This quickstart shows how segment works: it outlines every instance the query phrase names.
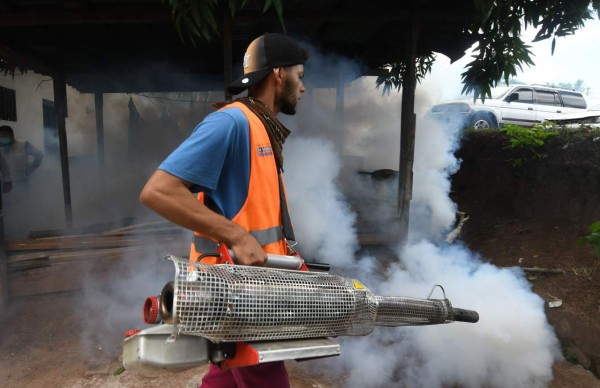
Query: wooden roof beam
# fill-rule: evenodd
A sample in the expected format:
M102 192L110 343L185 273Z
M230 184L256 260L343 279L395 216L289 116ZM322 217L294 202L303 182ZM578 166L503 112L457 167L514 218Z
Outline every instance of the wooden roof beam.
M0 57L5 58L17 64L18 67L24 70L33 70L39 73L54 77L60 73L54 67L33 56L16 50L0 42Z
M44 13L18 12L8 13L0 13L0 27L33 26L113 24L161 24L172 23L172 18L168 9L147 10L142 12L138 9L113 9L115 10ZM474 12L469 12L459 9L439 11L406 9L388 13L366 10L360 13L349 12L335 13L321 13L318 18L319 21L336 22L394 22L404 21L408 23L411 12L424 21L467 21L474 20L479 16ZM269 13L264 14L257 10L253 11L246 10L236 14L233 22L258 22L270 20L278 20L276 15ZM316 19L314 11L296 11L290 8L284 19L286 23L312 21Z
M125 11L117 11L103 12L94 11L72 12L40 13L0 13L0 27L41 26L85 25L110 24L165 24L172 23L172 19L168 10L139 12L139 10L127 10Z

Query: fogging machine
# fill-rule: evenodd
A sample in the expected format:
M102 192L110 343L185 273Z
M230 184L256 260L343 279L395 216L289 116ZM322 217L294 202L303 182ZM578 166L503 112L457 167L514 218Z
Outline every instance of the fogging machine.
M222 245L214 256L218 258L217 265L196 263L172 256L166 257L175 264L175 279L164 286L159 295L147 298L143 308L144 322L157 325L147 329L127 331L123 346L123 362L125 368L141 371L151 369L183 369L211 362L223 369L228 369L281 360L302 360L333 356L341 354L340 345L333 338L340 336L364 336L370 334L376 325L389 327L444 324L456 321L477 323L479 317L477 312L453 307L444 294L444 299L431 299L435 286L427 299L375 295L358 280L327 274L328 265L306 262L299 256L268 255L267 267L255 267L236 265L228 250Z

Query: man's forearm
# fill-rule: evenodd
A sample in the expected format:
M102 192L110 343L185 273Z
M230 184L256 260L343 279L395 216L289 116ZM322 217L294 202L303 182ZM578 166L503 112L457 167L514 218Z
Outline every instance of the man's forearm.
M28 157L32 157L33 159L31 163L28 167L30 171L32 171L36 169L40 166L42 161L44 157L44 153L40 150L36 148L28 142L26 142L25 145L25 151Z
M190 230L197 231L210 236L217 240L230 244L234 243L247 233L241 226L214 212L197 200L195 196L189 190L185 183L178 178L159 170L150 179L142 191L140 198L141 202L160 215L178 225Z
M147 182L140 195L140 201L151 209L165 218L184 228L199 232L211 237L217 241L226 243L234 252L239 264L252 265L265 265L267 258L266 254L256 239L241 226L226 218L214 212L196 199L189 189L190 185L178 178L158 169Z

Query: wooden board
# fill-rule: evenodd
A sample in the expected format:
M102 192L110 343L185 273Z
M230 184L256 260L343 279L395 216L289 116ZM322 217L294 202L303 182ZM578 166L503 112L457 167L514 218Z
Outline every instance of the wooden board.
M185 238L180 235L170 235L134 237L90 235L83 235L81 236L68 236L47 238L23 240L10 240L6 242L7 251L12 252L40 250L74 249L87 250L85 249L114 248L156 244L181 243L185 243Z
M113 258L109 259L101 259L68 263L61 263L53 265L47 268L41 268L14 275L9 280L9 294L11 298L45 294L56 292L61 292L81 289L90 284L87 280L86 274L94 273L94 285L105 283L111 280L111 268L116 268L123 258Z

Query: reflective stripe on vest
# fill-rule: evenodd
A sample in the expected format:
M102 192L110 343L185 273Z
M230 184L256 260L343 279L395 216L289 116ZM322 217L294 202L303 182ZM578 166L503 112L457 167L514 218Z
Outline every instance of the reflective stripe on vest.
M281 254L287 254L287 248L283 235L281 215L281 201L279 195L279 185L278 172L267 131L260 119L243 104L239 102L235 102L222 109L233 107L241 109L248 120L250 139L250 173L247 197L239 212L233 217L233 221L246 229L262 246L266 253ZM191 247L190 260L196 262L201 253L214 253L216 249L216 244L214 240L195 232L194 243ZM198 196L198 200L203 201L204 196L201 192Z

